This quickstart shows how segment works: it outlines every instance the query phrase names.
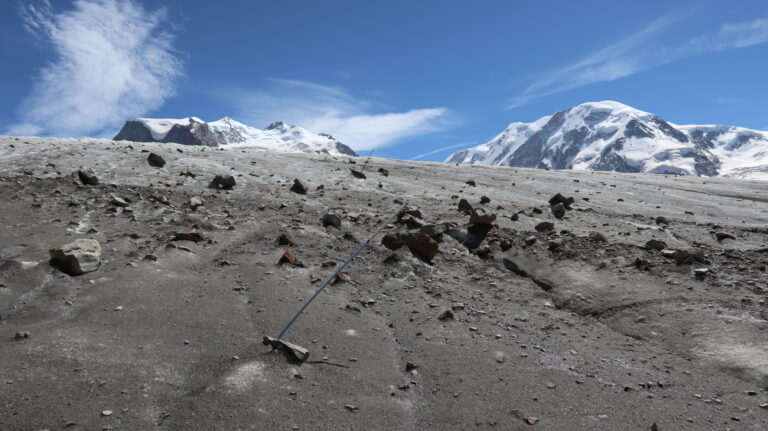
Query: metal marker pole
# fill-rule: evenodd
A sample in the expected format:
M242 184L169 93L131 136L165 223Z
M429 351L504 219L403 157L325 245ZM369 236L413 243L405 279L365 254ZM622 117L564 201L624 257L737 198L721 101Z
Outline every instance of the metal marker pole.
M389 217L373 234L368 237L357 250L338 267L312 295L291 319L279 333L276 339L281 340L290 327L294 324L299 317L304 311L321 292L333 281L337 274L341 272L345 267L351 263L354 258L368 246L370 242L386 225L392 218L396 217L400 210L406 206L405 204L401 207L400 207L394 215Z

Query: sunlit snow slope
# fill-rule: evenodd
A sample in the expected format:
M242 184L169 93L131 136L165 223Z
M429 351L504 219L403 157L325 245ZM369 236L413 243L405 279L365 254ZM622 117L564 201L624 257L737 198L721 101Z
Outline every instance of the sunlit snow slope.
M667 122L657 116L614 101L585 103L540 119L531 123L513 122L501 133L485 144L453 153L445 162L453 163L544 168L611 171L730 177L768 180L768 133L739 127L706 125L686 126Z

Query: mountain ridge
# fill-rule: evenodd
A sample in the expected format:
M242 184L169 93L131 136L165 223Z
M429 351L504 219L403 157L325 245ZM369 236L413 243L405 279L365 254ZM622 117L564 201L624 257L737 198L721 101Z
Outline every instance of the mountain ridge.
M768 132L727 125L680 125L666 121L657 115L617 102L609 101L583 103L529 123L513 122L506 129L484 144L453 153L445 161L449 163L494 165L499 166L651 173L760 179L768 180Z
M209 123L196 117L186 117L179 119L140 118L126 121L123 127L113 139L128 141L174 143L214 147L243 149L248 148L287 152L300 152L321 154L358 156L353 150L327 133L315 133L301 127L287 124L281 121L273 122L264 129L252 127L228 117Z

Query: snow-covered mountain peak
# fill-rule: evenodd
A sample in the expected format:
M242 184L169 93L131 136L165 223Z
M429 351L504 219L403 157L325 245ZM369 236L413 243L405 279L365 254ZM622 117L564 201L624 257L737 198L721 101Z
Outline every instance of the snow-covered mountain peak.
M147 142L171 142L194 145L218 146L224 148L245 148L264 149L287 152L300 152L339 155L357 155L353 150L326 133L313 133L301 127L289 125L280 121L272 123L264 130L252 127L228 117L208 123L196 117L188 117L180 119L165 119L139 118L126 122L123 128L114 139Z
M670 174L762 178L768 179L768 133L730 126L682 126L667 122L655 115L615 101L601 101L584 103L529 123L513 122L501 133L485 144L454 153L446 161L452 163L480 164L542 168L662 173Z

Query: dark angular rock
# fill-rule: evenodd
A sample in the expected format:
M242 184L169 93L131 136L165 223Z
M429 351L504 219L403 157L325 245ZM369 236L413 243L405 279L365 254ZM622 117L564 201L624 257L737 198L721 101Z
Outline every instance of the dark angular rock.
M496 219L496 214L489 214L484 212L479 212L476 210L471 212L469 223L473 225L491 225Z
M236 184L234 177L230 175L216 175L210 184L210 187L218 189L227 190L231 190Z
M566 209L570 209L570 205L572 205L575 201L573 197L565 198L562 194L558 193L549 199L549 203L552 207L558 204L562 204Z
M510 218L512 221L518 221L519 219L519 214L517 213L515 213L511 215Z
M489 198L486 196L481 196L480 203L481 204L486 204L491 202L490 198Z
M165 159L159 155L155 153L149 153L147 160L149 164L150 165L154 167L162 168L166 163Z
M553 231L555 227L554 223L546 221L538 223L535 227L535 230L539 232L546 232Z
M386 169L382 167L383 168L379 168L378 171L380 174L386 177L390 176L389 175L389 171Z
M95 173L92 169L80 169L77 173L78 177L80 181L83 185L95 186L99 184L99 181Z
M290 192L291 191L298 194L305 194L307 193L307 189L299 179L294 179L293 185L290 189Z
M323 227L333 226L338 229L341 229L342 222L340 216L333 214L326 214L322 217L321 222Z
M449 320L453 320L456 318L452 309L445 309L438 314L438 320L444 321Z
M398 212L397 217L398 220L402 219L405 215L409 215L419 219L423 219L424 218L419 208L414 206L411 206L403 208Z
M727 239L736 240L735 236L732 235L728 233L722 232L716 232L715 235L718 242L721 242Z
M604 234L603 234L599 232L591 232L588 236L588 240L595 242L607 242L607 239Z
M466 213L470 213L475 210L474 209L472 205L465 199L462 198L459 202L458 205L458 209Z
M651 239L646 242L645 247L648 250L653 250L660 251L666 249L667 246L665 242L657 239Z
M365 179L367 178L365 174L363 172L353 169L350 170L350 171L353 177L360 179Z
M407 233L391 234L385 235L382 239L382 245L391 250L396 250L405 245L415 254L430 262L437 253L439 245L434 239L427 235L420 232L416 233Z
M665 217L661 216L657 216L655 219L655 223L658 224L667 224L669 223L667 219Z
M173 239L175 241L185 241L200 242L205 238L201 232L176 232Z
M476 182L473 180L469 180L464 183L470 186L474 187L476 186Z
M566 208L563 203L557 203L551 207L551 211L554 217L558 219L562 219L564 217L566 210Z

